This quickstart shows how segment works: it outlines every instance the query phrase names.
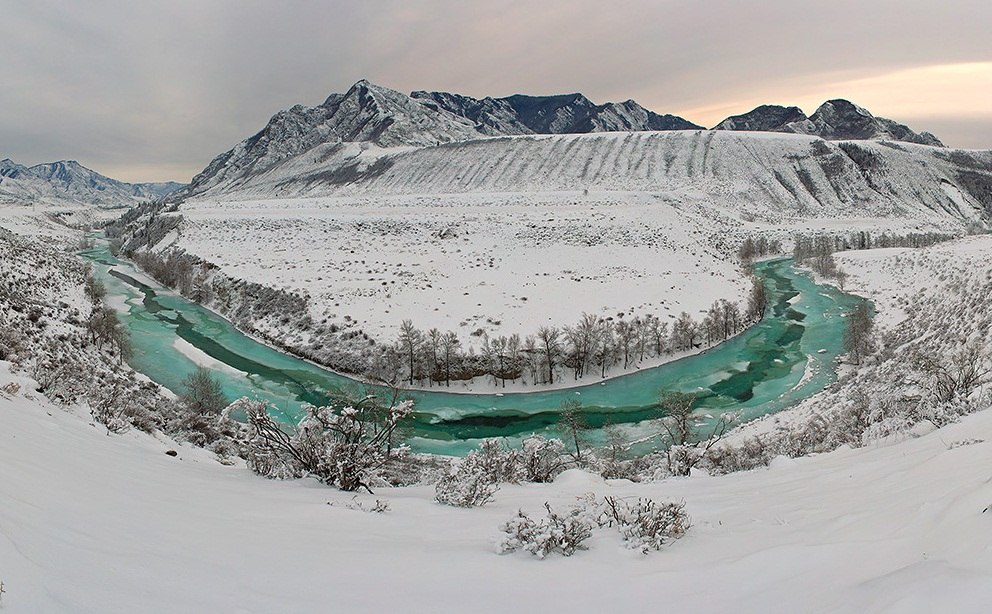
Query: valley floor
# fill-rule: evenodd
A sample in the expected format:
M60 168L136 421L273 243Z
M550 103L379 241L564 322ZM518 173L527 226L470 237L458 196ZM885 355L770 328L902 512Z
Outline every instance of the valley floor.
M750 283L735 255L744 234L760 233L786 241L795 233L865 231L905 233L941 229L940 223L916 219L776 218L772 224L746 216L737 206L671 200L645 192L554 193L336 197L243 201L188 201L179 210L185 222L153 247L157 252L176 247L218 266L225 276L308 296L310 316L318 326L335 328L342 336L373 339L379 346L396 342L402 320L410 319L421 330L455 331L464 350L481 351L482 335L534 335L540 326L574 325L585 312L613 320L651 314L670 324L683 310L699 321L715 300L727 299L745 306ZM351 341L330 352L327 339L275 319L257 325L262 335L300 353L363 354L369 347ZM485 379L457 384L470 393L495 389ZM664 362L667 358L639 365L645 367ZM610 375L623 374L615 367Z

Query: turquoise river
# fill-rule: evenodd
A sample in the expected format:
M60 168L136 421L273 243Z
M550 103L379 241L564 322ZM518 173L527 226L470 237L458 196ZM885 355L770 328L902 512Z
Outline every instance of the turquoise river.
M698 354L600 382L560 390L496 394L477 394L413 391L403 393L416 402L410 442L414 450L459 455L475 446L479 438L502 437L516 440L531 433L548 431L554 426L561 403L566 399L579 400L592 427L608 424L626 425L633 437L652 432L647 420L656 417L659 391L672 390L696 393L698 412L713 415L732 410L744 421L780 410L818 392L834 379L836 359L842 351L844 316L860 300L829 286L816 285L808 276L794 269L789 258L758 263L754 270L767 286L770 303L765 319L738 336ZM275 412L288 421L300 417L303 404L320 404L329 390L357 386L358 382L281 352L243 335L222 317L159 286L143 282L131 263L114 258L103 245L81 253L94 265L94 273L107 287L109 300L126 310L120 317L130 332L134 351L130 365L173 392L182 391L184 378L197 366L191 355L207 356L228 398L254 397L270 400Z

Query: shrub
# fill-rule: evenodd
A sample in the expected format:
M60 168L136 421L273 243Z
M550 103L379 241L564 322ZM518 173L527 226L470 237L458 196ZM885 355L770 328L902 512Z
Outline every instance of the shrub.
M440 503L460 507L468 507L481 506L491 501L501 482L518 482L521 474L520 452L506 449L498 439L487 439L481 444L480 449L469 453L449 474L441 478L436 485L436 500Z
M684 509L684 503L659 503L647 498L638 498L633 504L614 497L605 497L603 504L603 511L600 522L608 526L616 526L629 548L637 549L646 554L651 550L658 550L670 540L682 537L690 527L690 520Z
M235 411L243 411L248 421L248 434L244 436L248 465L255 472L266 477L282 479L312 475L325 483L336 485L343 490L352 491L364 488L371 492L371 484L378 479L378 472L401 451L394 449L394 434L401 420L412 411L413 401L397 402L394 394L392 401L385 403L372 393L358 399L338 398L335 405L322 407L307 406L304 418L295 426L286 426L278 423L268 414L266 402L241 399L230 405L225 411L227 418Z
M501 554L521 550L528 552L541 559L554 551L566 556L570 556L579 550L588 548L582 543L590 537L595 523L590 519L584 506L576 506L563 513L555 511L546 501L547 516L536 521L519 509L518 514L500 528L502 534L497 544L497 552Z
M638 498L633 504L613 496L598 500L594 494L588 493L566 511L560 513L545 502L546 517L536 521L520 509L515 517L501 526L496 548L499 554L522 550L528 552L542 559L554 551L568 557L586 547L584 543L596 528L615 527L629 548L637 549L646 554L653 550L660 550L663 545L684 535L690 527L690 520L684 509L684 503L659 503L647 498Z
M563 457L565 451L564 444L558 439L548 439L539 435L534 435L522 441L522 450L520 458L523 472L523 478L527 481L543 483L552 481L556 475L565 469L566 461Z

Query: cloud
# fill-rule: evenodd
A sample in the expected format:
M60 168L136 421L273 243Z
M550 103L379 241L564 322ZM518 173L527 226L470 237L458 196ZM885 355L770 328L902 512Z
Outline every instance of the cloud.
M6 61L0 76L0 156L31 163L66 157L130 180L187 179L217 154L261 128L274 112L298 103L316 104L362 77L399 90L440 89L476 96L580 91L597 101L635 99L658 112L674 112L708 125L766 102L801 105L809 113L826 98L849 97L878 114L933 131L951 144L992 146L992 121L987 119L992 55L985 32L992 18L990 3L967 0L939 4L926 0L831 1L765 0L761 2L640 0L612 3L589 0L527 2L516 0L380 0L350 1L174 0L160 3L102 0L71 4L50 0L8 1L0 27L0 54Z

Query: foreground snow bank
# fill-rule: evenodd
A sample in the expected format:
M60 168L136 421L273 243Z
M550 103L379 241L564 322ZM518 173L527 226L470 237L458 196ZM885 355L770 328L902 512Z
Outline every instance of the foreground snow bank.
M352 496L305 481L277 482L258 479L246 470L218 465L207 453L134 432L109 437L80 411L66 411L30 394L31 382L20 378L20 392L0 395L0 575L6 590L1 603L5 612L350 611L642 611L649 602L679 611L984 611L992 592L992 552L985 537L992 528L992 513L982 513L992 501L992 412L982 412L927 435L897 443L774 463L769 469L715 478L696 478L647 484L608 481L571 471L551 485L503 486L493 503L481 509L456 509L432 503L433 488L405 488L376 492L392 509L381 515L346 508ZM591 538L589 551L539 562L524 554L497 556L493 551L497 527L520 509L539 513L544 502L563 507L586 493L685 501L694 525L685 538L648 557L624 548L616 534L603 532ZM0 388L16 379L0 364Z

